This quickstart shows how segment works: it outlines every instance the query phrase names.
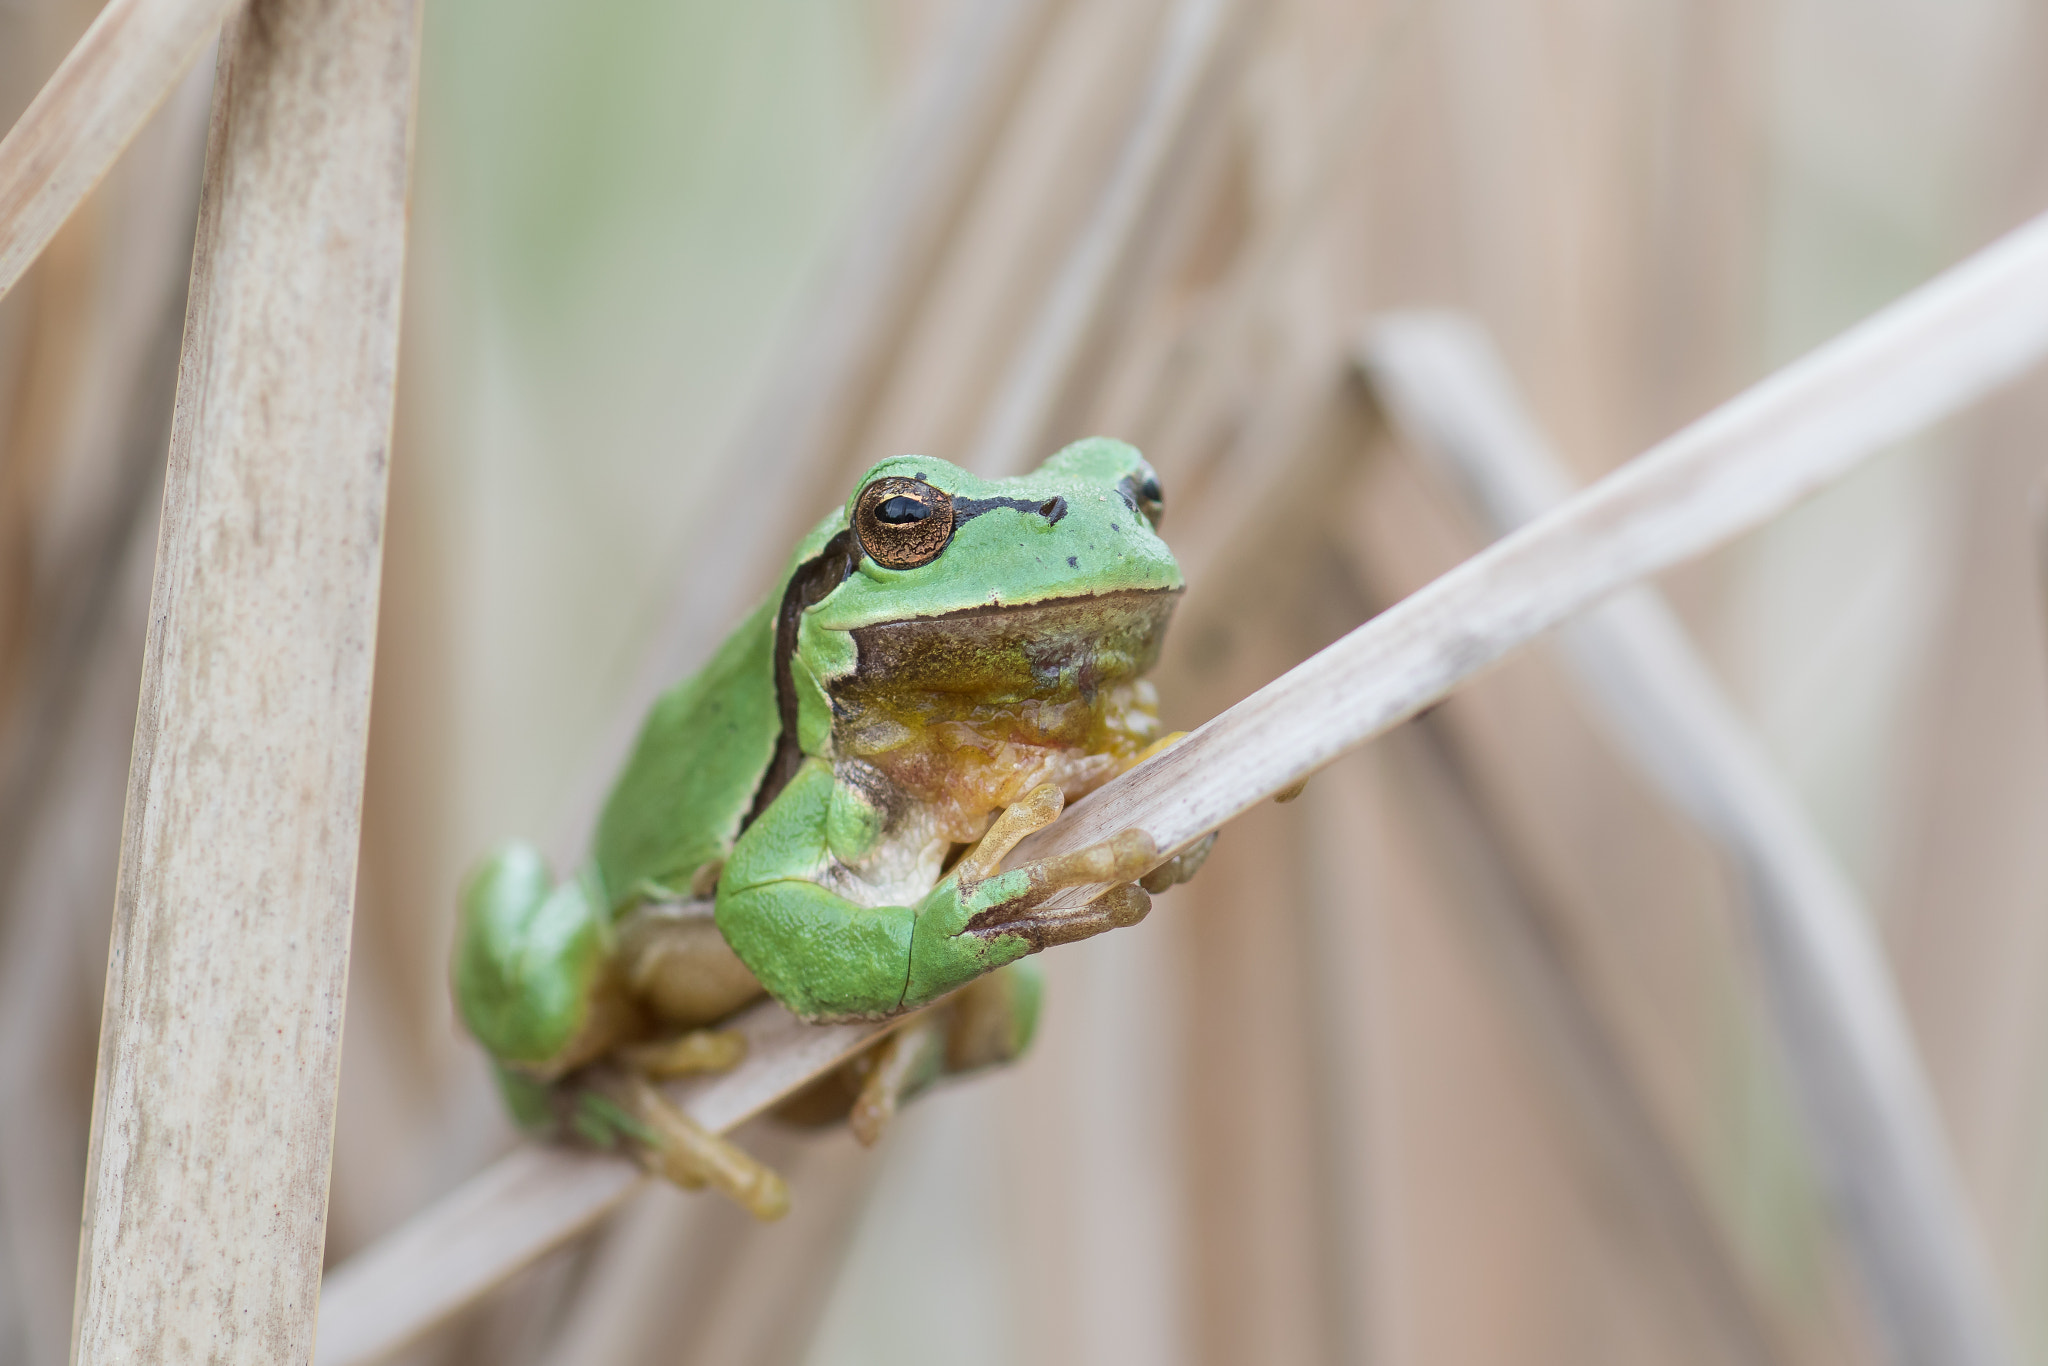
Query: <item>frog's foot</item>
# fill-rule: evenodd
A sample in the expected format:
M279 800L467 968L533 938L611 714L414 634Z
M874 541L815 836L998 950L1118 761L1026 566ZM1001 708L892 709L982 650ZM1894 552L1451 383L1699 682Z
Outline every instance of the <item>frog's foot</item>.
M851 1131L864 1146L873 1146L893 1118L903 1100L935 1079L944 1065L947 1049L948 1021L937 1011L919 1016L888 1036L868 1054L866 1075L846 1118Z
M540 1082L550 1081L597 1058L647 1027L643 1012L618 975L608 949L608 905L594 867L557 885L540 851L515 842L493 851L466 880L459 904L460 928L453 971L458 1006L468 1027L501 1066L509 1066Z
M1031 862L1012 871L1025 879L1026 889L972 916L963 932L985 939L1011 935L1026 940L1035 951L1136 924L1150 911L1150 898L1135 880L1157 861L1156 845L1144 831L1128 830L1088 848ZM1111 884L1101 895L1078 909L1040 910L1044 903L1073 888Z
M1146 833L1131 829L1088 848L1027 863L1012 871L1026 882L1024 890L971 917L963 930L983 938L1015 934L1040 949L1137 923L1149 912L1149 896L1132 882L1156 860L1156 846ZM956 867L960 887L968 890L997 875L1002 861L1024 837L1051 824L1063 810L1064 796L1056 784L1046 783L1028 793L1002 813L981 840ZM1088 905L1073 911L1039 912L1037 908L1068 889L1105 883L1116 884Z
M649 1079L662 1080L689 1075L727 1071L743 1060L747 1051L747 1037L739 1030L694 1029L673 1037L631 1045L617 1050L615 1055L621 1063Z
M713 1133L670 1102L641 1076L628 1074L614 1086L603 1088L634 1122L628 1131L635 1141L640 1160L647 1169L690 1191L709 1185L726 1195L763 1222L779 1219L789 1208L789 1191L782 1177L728 1140Z

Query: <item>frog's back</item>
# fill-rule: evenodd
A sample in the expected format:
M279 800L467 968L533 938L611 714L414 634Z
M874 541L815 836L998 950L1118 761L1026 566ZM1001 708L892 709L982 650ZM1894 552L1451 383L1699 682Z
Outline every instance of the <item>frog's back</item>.
M773 603L766 603L743 623L700 671L662 695L644 723L629 762L612 789L598 827L594 853L614 909L659 889L686 896L697 868L727 855L751 808L757 788L776 750L779 728L775 682Z

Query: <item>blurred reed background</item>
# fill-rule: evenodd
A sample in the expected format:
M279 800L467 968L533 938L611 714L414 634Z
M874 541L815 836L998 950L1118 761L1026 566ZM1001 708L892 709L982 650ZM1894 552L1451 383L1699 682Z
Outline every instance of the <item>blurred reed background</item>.
M525 833L574 852L573 814L654 683L701 657L765 584L788 544L875 458L909 449L990 465L1097 430L1137 441L1159 466L1191 586L1159 677L1170 722L1191 727L1479 547L1481 532L1380 422L1347 357L1358 324L1389 307L1456 306L1489 327L1553 441L1589 480L2048 203L2048 14L2019 0L865 0L861 3L440 0L430 6L362 869L330 1218L330 1262L385 1233L513 1141L444 985L456 879L492 839ZM1047 1027L1023 1066L926 1097L875 1152L758 1126L744 1137L791 1175L797 1211L763 1229L718 1201L659 1190L406 1356L425 1363L1380 1363L1863 1362L1877 1347L1787 1102L1727 869L1607 742L1563 674L1537 651L1227 830L1208 869L1134 930L1051 952ZM2031 525L2048 383L2036 378L1664 585L1875 908L1969 1194L2029 1360L2048 1361L2048 702ZM205 63L0 311L0 1362L63 1360L120 818L211 65ZM93 15L86 0L0 0L0 117L12 120Z

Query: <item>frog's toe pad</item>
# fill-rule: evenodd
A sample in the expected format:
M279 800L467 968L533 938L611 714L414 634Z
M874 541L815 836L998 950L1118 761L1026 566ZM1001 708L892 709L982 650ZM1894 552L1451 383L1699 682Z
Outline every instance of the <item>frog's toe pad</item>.
M1005 908L982 913L969 923L968 932L990 938L1009 935L1028 941L1033 952L1136 924L1150 912L1150 896L1134 882L1122 882L1078 910L1036 913Z
M1218 834L1214 830L1195 843L1153 869L1140 879L1140 884L1146 891L1156 895L1192 879L1206 860L1215 843Z
M1089 847L1066 854L1057 855L1025 864L1019 870L1027 875L1031 888L1009 909L1026 911L1042 904L1064 890L1096 884L1129 882L1142 875L1158 858L1158 848L1148 833L1133 828Z

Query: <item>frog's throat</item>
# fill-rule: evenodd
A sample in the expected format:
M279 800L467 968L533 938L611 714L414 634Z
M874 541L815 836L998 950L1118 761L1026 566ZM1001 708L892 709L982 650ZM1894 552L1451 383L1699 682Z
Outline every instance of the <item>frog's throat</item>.
M776 750L742 825L742 830L763 812L794 776L803 759L798 733L798 706L791 667L803 613L822 601L854 572L863 553L856 533L851 526L842 529L791 575L775 617L774 672L779 728ZM953 533L968 520L998 509L1010 509L1043 515L1054 526L1068 513L1067 501L1059 496L1041 500L998 497L952 499Z
M934 706L1013 706L1028 700L1092 699L1096 692L1139 677L1156 661L1180 588L1125 590L1052 599L1036 603L983 606L853 628L857 662L853 672L828 684L836 705L886 698L902 702L931 698Z
M878 768L902 794L944 813L944 822L964 829L1040 781L1057 781L1071 799L1116 774L1157 736L1149 689L1133 687L1156 660L1179 589L1122 591L995 608L986 607L855 628L856 668L830 685L835 755Z

